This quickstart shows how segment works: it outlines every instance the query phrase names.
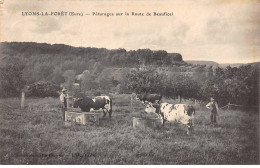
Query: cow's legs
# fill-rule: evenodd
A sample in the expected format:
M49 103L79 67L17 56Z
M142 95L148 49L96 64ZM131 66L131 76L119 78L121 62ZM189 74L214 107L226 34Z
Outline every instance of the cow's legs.
M192 121L193 120L189 119L189 123L187 125L187 134L190 135L193 131L193 126Z
M192 132L192 127L189 125L187 125L187 135L190 135Z
M213 115L215 115L211 112L211 113L210 117L211 123L213 123Z
M163 128L165 124L165 122L166 120L163 118Z
M103 109L103 118L106 116L107 112Z
M189 125L187 128L187 135L190 135L191 133L191 127Z
M157 114L159 119L162 119L162 124L164 127L164 124L166 120L165 121L163 113L160 112L160 108L158 113L157 111L156 114Z
M217 123L216 118L216 114L213 114L213 121L216 125Z
M112 110L109 110L109 118L111 118L112 112Z

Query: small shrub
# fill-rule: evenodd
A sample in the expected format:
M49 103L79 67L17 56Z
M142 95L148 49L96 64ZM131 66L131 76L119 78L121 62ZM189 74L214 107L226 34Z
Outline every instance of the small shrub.
M36 97L57 97L59 96L60 86L56 84L48 82L37 82L39 83L35 83L29 86L27 94L27 96Z

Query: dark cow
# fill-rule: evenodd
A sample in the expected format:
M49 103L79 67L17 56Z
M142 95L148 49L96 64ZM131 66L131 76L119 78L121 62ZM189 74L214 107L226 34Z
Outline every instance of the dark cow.
M93 100L91 98L87 97L82 97L84 98L77 98L73 99L73 106L71 107L76 108L80 108L81 110L81 111L85 112L89 112L90 110L93 106Z
M137 94L136 96L136 100L140 100L143 104L146 104L146 102L154 103L158 103L159 105L161 98L162 100L162 96L157 94L153 94L146 93L142 94Z
M108 111L109 115L110 119L111 118L112 112L112 99L107 96L99 96L92 99L88 97L85 97L75 100L74 101L73 107L76 108L80 107L81 111L88 112L95 110L97 110L102 109L104 114L103 117L103 119L106 115Z

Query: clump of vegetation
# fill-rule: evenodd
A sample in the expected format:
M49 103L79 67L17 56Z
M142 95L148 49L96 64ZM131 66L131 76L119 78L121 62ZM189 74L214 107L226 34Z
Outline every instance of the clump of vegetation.
M61 89L59 85L53 83L47 82L38 82L33 84L32 84L28 86L28 89L26 93L27 93L27 96L38 97L57 97L59 96L59 92Z
M145 93L157 93L163 95L164 97L177 98L179 97L181 103L182 98L195 100L207 100L211 97L215 97L215 98L220 105L223 106L230 102L238 104L248 108L258 107L259 90L258 86L259 80L258 76L259 74L258 70L249 65L245 66L237 67L232 68L229 66L225 68L217 68L214 73L202 82L201 83L200 78L196 80L190 75L184 73L172 74L168 74L164 72L159 73L156 68L139 69L130 71L127 75L127 80L121 84L126 86L122 87L126 92Z

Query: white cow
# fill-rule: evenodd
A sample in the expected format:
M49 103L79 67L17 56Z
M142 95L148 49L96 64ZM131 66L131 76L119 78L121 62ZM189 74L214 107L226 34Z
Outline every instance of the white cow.
M165 121L174 122L178 122L183 124L187 126L188 130L187 129L187 134L189 134L192 132L193 128L192 121L195 115L195 110L191 105L181 104L175 104L175 105L167 103L162 103L160 107L160 114L163 118L163 123L164 125Z

